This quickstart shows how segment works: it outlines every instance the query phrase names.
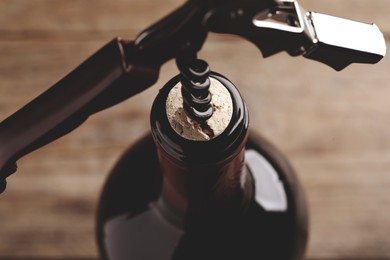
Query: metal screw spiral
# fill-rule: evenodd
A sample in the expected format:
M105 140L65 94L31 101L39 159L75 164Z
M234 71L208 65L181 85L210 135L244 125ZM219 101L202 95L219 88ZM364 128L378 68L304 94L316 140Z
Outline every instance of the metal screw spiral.
M183 105L184 109L189 117L198 122L204 122L208 119L212 117L213 113L213 109L211 105L211 95L209 91L210 85L209 73L210 71L208 63L203 60L197 59L193 59L188 65L181 68L181 79L182 87Z

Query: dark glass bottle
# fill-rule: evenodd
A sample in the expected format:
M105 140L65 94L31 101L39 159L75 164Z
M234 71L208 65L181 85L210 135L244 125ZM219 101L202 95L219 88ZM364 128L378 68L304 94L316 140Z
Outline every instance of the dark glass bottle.
M127 151L110 174L102 193L98 211L97 226L97 241L102 259L115 260L121 259L152 260L231 259L249 260L254 259L302 259L307 239L307 215L305 202L302 190L292 169L282 155L271 145L261 137L250 135L248 140L248 111L239 93L232 83L219 74L211 73L210 77L222 83L230 93L233 105L233 113L229 124L221 134L207 141L194 141L183 137L172 129L165 110L167 95L180 80L179 75L166 84L157 97L153 105L151 115L152 133L146 136Z

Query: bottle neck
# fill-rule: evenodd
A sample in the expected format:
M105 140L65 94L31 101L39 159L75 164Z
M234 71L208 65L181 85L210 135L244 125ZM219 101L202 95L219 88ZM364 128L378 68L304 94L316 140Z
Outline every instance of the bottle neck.
M222 133L212 139L205 141L190 140L174 130L168 118L167 111L167 98L172 89L179 83L179 77L175 77L162 88L153 105L151 113L151 123L152 133L157 149L158 157L163 178L162 197L171 208L181 214L187 214L196 215L201 212L223 211L240 212L236 209L244 206L251 191L249 177L245 167L245 147L248 131L248 115L246 106L238 91L232 83L219 74L211 73L209 77L220 82L227 90L231 98L232 106L232 115L229 123Z
M163 179L162 193L162 197L172 209L181 215L185 215L188 211L195 212L200 212L212 209L216 210L235 211L239 208L245 208L252 192L250 181L250 175L247 171L245 165L245 149L243 144L236 153L229 158L222 161L204 164L187 164L177 161L164 152L161 148L157 149L158 157L160 164L160 168Z

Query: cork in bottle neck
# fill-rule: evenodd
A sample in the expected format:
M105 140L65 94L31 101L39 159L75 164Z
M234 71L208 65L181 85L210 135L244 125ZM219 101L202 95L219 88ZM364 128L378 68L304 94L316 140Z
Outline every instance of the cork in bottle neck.
M207 120L199 122L188 116L183 106L183 99L180 82L173 87L169 93L166 102L166 112L170 125L175 132L186 139L196 141L207 141L220 135L227 127L231 121L233 110L233 105L232 98L228 90L216 79L210 78L210 86L209 90L212 97L211 102L211 106L213 110L212 116Z

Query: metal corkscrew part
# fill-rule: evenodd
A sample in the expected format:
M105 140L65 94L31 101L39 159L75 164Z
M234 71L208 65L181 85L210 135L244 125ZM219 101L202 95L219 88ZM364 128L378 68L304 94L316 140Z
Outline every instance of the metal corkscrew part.
M375 24L362 23L313 12L306 12L296 0L259 0L197 1L189 0L170 14L143 31L133 41L120 38L116 38L104 46L75 69L45 92L0 123L0 194L4 189L6 184L5 179L16 171L16 163L21 157L69 133L79 126L90 116L102 110L115 105L135 95L156 83L162 65L172 59L189 58L188 53L195 56L201 50L209 32L230 34L240 36L255 44L266 58L283 50L293 56L302 55L307 58L322 62L337 70L341 70L352 63L375 63L382 59L387 51L383 35ZM207 90L208 81L205 75L208 67L198 63L199 68L183 73L184 96L187 114L200 124L209 123L216 113L210 105L210 96Z
M180 71L182 87L181 90L183 98L183 106L186 113L189 117L198 122L203 122L207 120L212 117L213 113L213 109L211 105L212 96L209 90L211 83L210 84L209 73L210 71L208 63L206 61L198 59L194 59L186 66L181 66Z

